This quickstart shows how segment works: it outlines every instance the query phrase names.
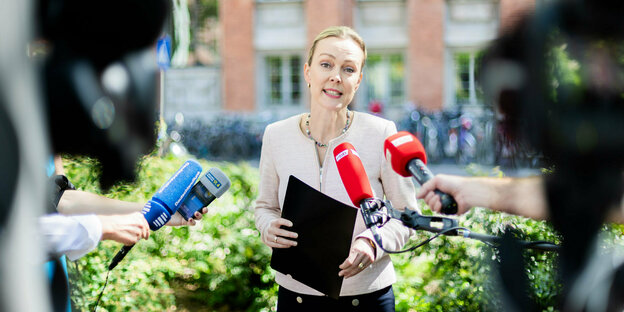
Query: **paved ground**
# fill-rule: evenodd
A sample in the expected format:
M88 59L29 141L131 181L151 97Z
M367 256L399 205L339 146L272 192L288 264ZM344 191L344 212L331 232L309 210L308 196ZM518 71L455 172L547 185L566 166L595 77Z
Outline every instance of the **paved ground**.
M465 176L471 176L473 172L482 172L489 173L493 172L494 166L486 166L478 165L474 164L470 166L463 165L447 164L430 164L428 166L433 173L436 174L442 173L447 174L451 174ZM499 168L499 170L503 172L505 176L518 177L524 177L532 175L539 175L541 171L537 169L521 168Z

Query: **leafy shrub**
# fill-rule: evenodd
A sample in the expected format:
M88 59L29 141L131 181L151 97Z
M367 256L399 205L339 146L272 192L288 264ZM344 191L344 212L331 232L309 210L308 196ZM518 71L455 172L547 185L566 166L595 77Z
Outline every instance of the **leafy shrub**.
M498 258L496 250L479 241L466 239L459 237L441 237L420 248L416 252L393 257L399 276L394 288L398 298L397 311L501 311L502 307L499 298L500 294L497 290L495 275ZM558 238L547 224L522 218L491 212L485 209L476 208L459 218L460 225L479 233L502 235L505 225L511 225L523 233L523 238L527 240L546 240L558 242ZM532 299L538 303L541 310L556 305L556 297L560 289L556 279L556 271L554 267L555 254L551 252L544 252L527 250L525 254L528 274L531 284ZM411 240L421 241L431 235L419 234Z
M269 266L271 250L262 243L253 223L253 213L250 208L257 192L258 170L244 163L211 163L201 160L204 169L217 165L232 179L232 187L228 192L211 204L209 213L194 227L165 227L151 234L150 240L140 242L132 251L110 274L110 279L100 303L99 311L269 311L275 308L277 290L273 273ZM397 311L498 311L503 309L493 276L499 259L496 250L477 241L455 237L441 237L411 253L392 256L398 279L394 286ZM70 275L72 299L76 308L82 311L93 310L98 295L104 284L108 264L121 245L104 241L94 252L68 265ZM528 240L545 240L558 242L559 238L548 224L477 208L459 218L460 225L480 233L500 234L510 224L521 233L521 238ZM137 183L115 185L106 196L136 202L145 202L184 161L179 159L147 157L141 162ZM560 286L556 281L556 255L550 252L528 251L524 253L531 298L541 310L553 311ZM65 159L65 168L71 181L81 189L99 193L97 181L98 167L92 160L85 158ZM622 225L605 225L604 230L608 237L607 244L621 244L624 238ZM500 171L482 172L469 168L474 175L502 175ZM418 243L428 237L428 233L419 233L411 240Z
M129 254L110 274L109 281L99 305L99 311L125 311L138 309L148 311L182 310L195 311L263 311L274 305L276 288L273 281L273 274L269 267L270 249L262 243L253 223L253 212L249 209L256 192L257 171L244 164L200 162L205 169L216 165L233 181L230 190L211 204L209 213L195 227L166 227L152 233L149 240L138 243ZM102 242L94 252L68 265L71 283L72 298L77 310L92 310L106 278L107 265L121 246L113 242ZM139 202L146 202L165 180L174 173L184 161L177 159L146 158L142 162L137 183L115 185L105 196L118 199ZM79 189L95 192L99 191L97 180L98 169L96 164L88 158L65 159L65 168L70 179Z

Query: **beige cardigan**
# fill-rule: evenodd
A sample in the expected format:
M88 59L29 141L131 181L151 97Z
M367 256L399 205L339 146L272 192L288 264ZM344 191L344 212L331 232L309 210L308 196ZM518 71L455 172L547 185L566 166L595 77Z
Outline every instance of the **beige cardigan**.
M322 166L320 166L314 142L301 132L299 124L302 115L297 115L268 125L264 134L259 168L260 172L259 192L255 208L255 222L264 242L266 242L266 232L271 221L280 217L289 176L293 175L302 181L331 197L348 205L352 205L338 172L333 155L333 148L344 142L350 142L359 153L376 197L386 196L396 208L409 207L416 210L415 189L411 179L401 177L393 171L383 154L383 144L385 139L396 132L396 127L393 122L368 114L355 112L350 127L345 133L330 141ZM390 257L377 246L375 262L360 273L344 280L340 295L346 296L370 293L393 284L397 280ZM389 250L398 250L406 243L413 232L394 219L378 231L381 236L384 247ZM324 295L280 272L276 272L276 283L294 292L311 295ZM361 214L358 209L353 236L353 240L359 237L366 237L372 239L372 234L364 225Z

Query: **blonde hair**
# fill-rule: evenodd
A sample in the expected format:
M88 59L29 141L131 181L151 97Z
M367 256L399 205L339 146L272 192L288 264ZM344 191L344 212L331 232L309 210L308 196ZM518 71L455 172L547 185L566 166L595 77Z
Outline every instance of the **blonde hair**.
M365 44L363 40L358 33L351 28L346 26L332 26L327 28L317 35L309 51L307 63L310 65L312 61L313 55L318 42L322 40L330 37L334 37L338 38L345 39L349 38L353 40L359 45L362 50L364 55L362 63L362 68L364 67L367 56L367 52Z

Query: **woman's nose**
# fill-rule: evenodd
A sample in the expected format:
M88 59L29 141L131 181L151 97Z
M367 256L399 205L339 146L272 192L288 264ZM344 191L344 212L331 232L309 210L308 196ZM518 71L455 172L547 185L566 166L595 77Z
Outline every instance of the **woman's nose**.
M337 83L341 82L341 78L339 73L332 73L332 75L330 77L330 81L336 83Z

